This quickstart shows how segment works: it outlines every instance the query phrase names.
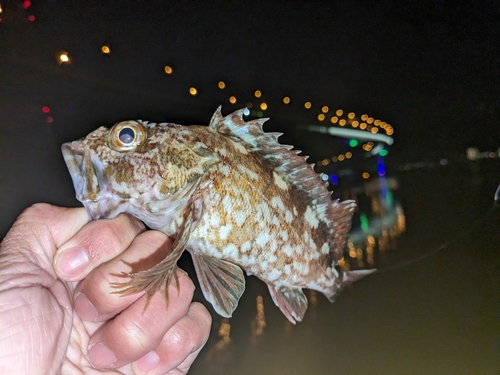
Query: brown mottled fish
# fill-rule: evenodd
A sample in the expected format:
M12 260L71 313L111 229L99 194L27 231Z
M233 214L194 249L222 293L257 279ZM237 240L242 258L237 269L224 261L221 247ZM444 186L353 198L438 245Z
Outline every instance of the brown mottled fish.
M141 120L120 122L109 128L101 127L80 140L63 144L62 151L75 187L77 199L83 203L92 219L112 218L123 212L133 215L150 227L175 238L171 252L163 261L151 269L128 275L132 280L122 284L121 294L130 294L146 291L149 297L170 282L175 272L177 261L186 248L191 254L204 296L223 317L231 316L246 285L242 269L266 282L275 303L292 323L302 320L307 308L307 299L302 290L308 288L322 292L332 302L341 287L372 271L343 272L336 268L345 247L355 205L354 201L333 201L325 183L301 155L290 146L278 143L279 133L264 133L261 126L268 119L243 120L243 109L223 117L219 106L208 126L184 126L168 123L151 123Z

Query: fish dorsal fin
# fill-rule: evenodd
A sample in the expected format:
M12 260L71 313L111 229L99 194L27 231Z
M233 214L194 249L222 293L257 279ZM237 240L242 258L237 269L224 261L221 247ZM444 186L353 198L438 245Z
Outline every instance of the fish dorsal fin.
M331 200L331 192L327 190L328 183L323 181L320 174L315 172L312 164L306 162L308 156L298 156L301 151L291 150L293 146L280 144L277 139L283 133L263 132L263 125L269 118L261 118L248 121L243 120L244 109L238 110L224 117L221 113L221 107L219 107L214 114L209 126L222 134L241 142L247 149L260 156L264 162L268 163L279 176L285 181L296 188L304 197L304 201L308 204L318 213L318 217L323 219L328 228L328 240L331 250L327 260L336 261L341 258L351 225L351 219L356 206L354 201L348 200L341 202ZM331 262L326 266L331 266Z
M192 254L192 258L201 288L205 297L212 305L217 313L224 317L231 317L245 288L245 281L243 273L240 267L229 262L212 257L200 254Z
M294 324L298 321L302 321L303 318L307 309L308 303L307 298L301 289L294 289L282 286L283 287L275 287L269 284L268 286L271 296L274 302L280 309L290 322Z

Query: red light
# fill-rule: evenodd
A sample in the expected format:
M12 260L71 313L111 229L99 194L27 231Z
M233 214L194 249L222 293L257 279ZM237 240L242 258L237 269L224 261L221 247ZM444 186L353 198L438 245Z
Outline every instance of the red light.
M47 116L46 121L48 123L52 123L53 122L53 118L51 116Z
M50 112L50 108L47 106L43 106L42 108L42 112L44 113L48 113Z
M31 3L31 1L27 0L25 0L23 3L23 7L24 9L28 9L30 7Z
M28 15L28 20L32 22L35 20L35 16L34 15L30 15L29 17Z

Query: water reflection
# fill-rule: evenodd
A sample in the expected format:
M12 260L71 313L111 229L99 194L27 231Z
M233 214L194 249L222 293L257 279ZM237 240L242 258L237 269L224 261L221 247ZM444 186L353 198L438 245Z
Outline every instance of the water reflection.
M338 264L345 270L353 269L372 268L376 267L377 260L382 258L385 251L396 248L396 240L406 229L406 219L402 205L394 197L394 191L399 188L399 182L394 178L381 177L377 179L373 179L365 183L363 187L353 187L351 194L358 203L359 211L353 218L353 228L348 245L348 250Z

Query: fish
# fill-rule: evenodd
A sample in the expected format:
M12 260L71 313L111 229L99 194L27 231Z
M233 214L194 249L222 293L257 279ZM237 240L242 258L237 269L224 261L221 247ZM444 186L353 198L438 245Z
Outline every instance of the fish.
M263 125L267 118L244 120L244 108L223 117L220 106L213 115L208 126L128 120L117 123L109 128L102 126L81 139L62 144L62 153L72 179L77 199L83 204L92 220L115 217L125 212L144 222L147 227L158 230L175 239L170 253L158 264L147 270L127 273L129 281L114 285L123 296L146 291L148 299L175 280L177 262L185 249L190 253L203 295L217 313L224 317L231 317L245 288L244 271L266 283L274 303L291 323L303 320L308 303L304 288L320 291L333 302L342 288L374 270L343 271L338 265L347 242L356 205L354 200L333 200L325 182L301 152L277 141L283 133L264 132Z

